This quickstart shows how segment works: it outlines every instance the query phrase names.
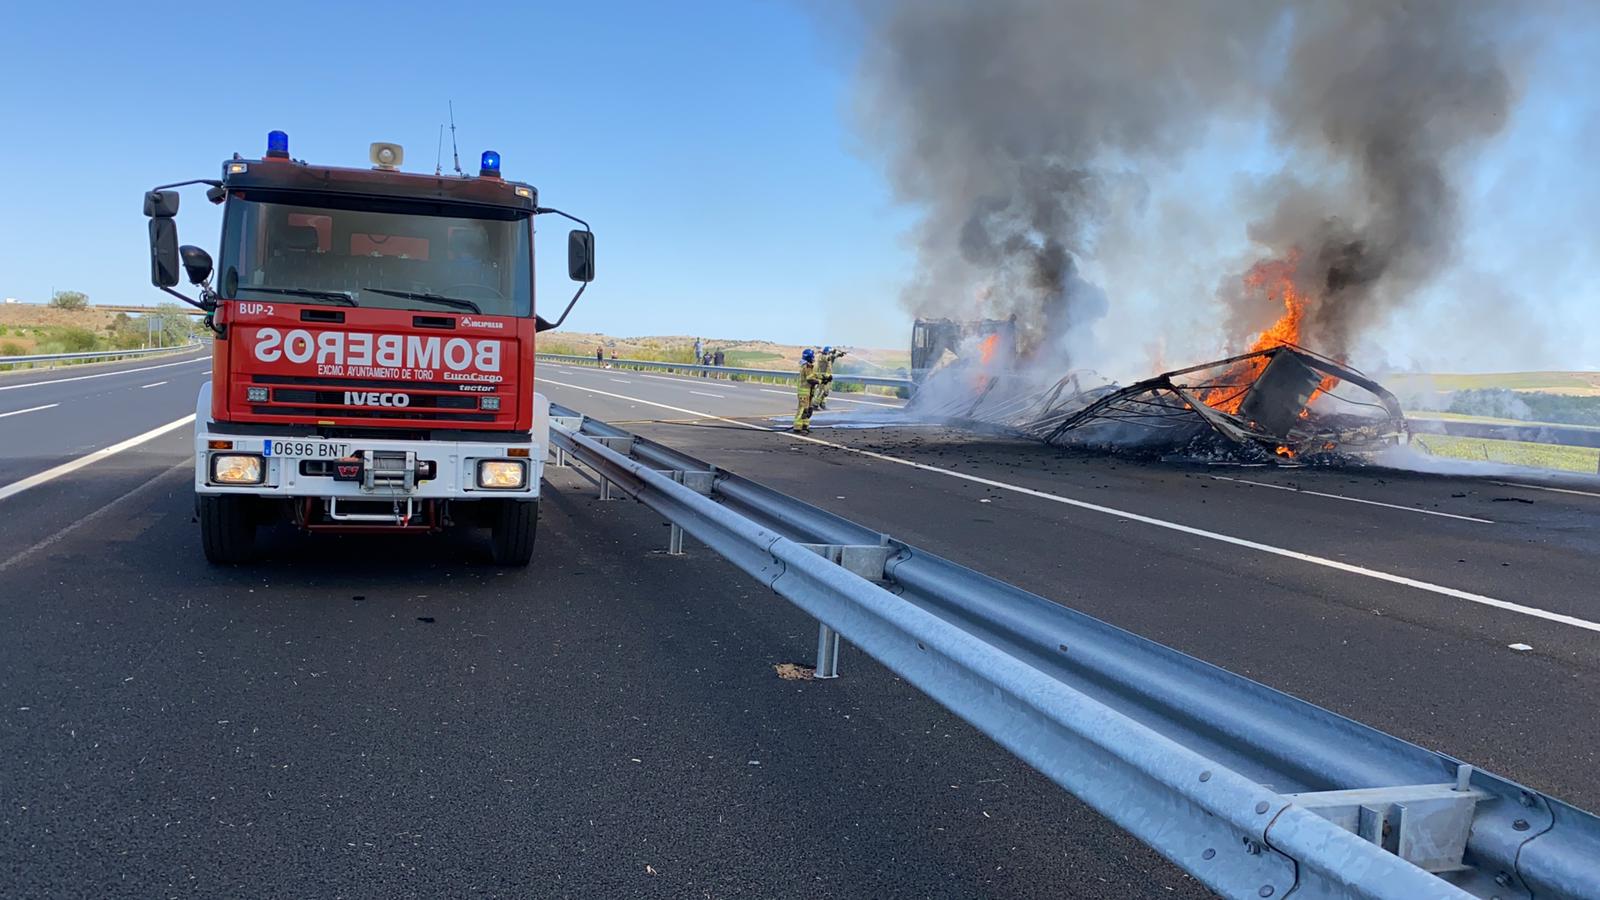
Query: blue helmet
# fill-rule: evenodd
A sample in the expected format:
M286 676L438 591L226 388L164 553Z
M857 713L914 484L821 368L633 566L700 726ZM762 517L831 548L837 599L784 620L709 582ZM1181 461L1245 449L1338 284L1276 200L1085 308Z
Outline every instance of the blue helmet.
M804 362L809 363L813 362L815 357L814 351L810 348L805 348L802 352L801 357Z
M822 352L825 354L831 354L833 349L831 346L825 346Z

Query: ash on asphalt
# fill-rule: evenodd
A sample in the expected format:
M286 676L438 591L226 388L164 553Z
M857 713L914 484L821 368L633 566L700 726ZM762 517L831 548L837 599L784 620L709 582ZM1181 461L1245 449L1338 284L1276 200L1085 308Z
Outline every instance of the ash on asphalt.
M0 636L0 757L0 865L5 896L290 896L857 897L1206 896L1191 880L858 652L845 651L839 681L784 681L773 666L812 661L816 625L690 539L685 558L662 555L668 529L647 509L629 501L599 502L585 483L559 472L547 490L534 565L523 572L486 566L477 534L404 541L275 537L271 557L254 567L208 568L199 551L184 471L31 556L26 567L8 572L0 607L11 624Z

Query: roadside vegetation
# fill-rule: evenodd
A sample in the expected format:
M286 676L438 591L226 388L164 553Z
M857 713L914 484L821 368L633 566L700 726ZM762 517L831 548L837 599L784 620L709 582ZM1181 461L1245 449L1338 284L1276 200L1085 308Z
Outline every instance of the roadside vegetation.
M191 343L197 339L199 323L175 303L152 307L150 313L140 316L94 308L82 292L64 291L56 294L50 305L6 304L0 307L0 357L44 354L83 353L179 346ZM17 367L0 365L0 370Z
M1430 455L1439 457L1600 475L1600 449L1593 448L1427 434L1413 435L1412 443Z

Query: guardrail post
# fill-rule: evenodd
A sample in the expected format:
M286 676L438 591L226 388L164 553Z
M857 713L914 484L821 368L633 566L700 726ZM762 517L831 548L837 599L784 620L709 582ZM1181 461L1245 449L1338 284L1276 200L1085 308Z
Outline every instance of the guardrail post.
M818 647L814 678L821 679L833 679L838 677L838 660L840 644L840 634L826 624L819 622Z
M710 473L691 473L681 470L674 470L669 473L675 482L688 486L700 493L709 495L710 487L709 478L703 477ZM670 522L668 556L683 556L684 531L680 525L675 522ZM690 475L698 476L691 480Z
M599 495L598 499L602 501L608 501L613 499L611 481L598 473L596 473L599 480Z

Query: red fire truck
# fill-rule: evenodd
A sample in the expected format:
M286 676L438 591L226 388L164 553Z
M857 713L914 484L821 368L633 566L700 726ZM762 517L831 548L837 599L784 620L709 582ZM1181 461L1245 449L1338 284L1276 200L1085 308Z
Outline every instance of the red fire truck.
M370 169L317 166L290 158L286 134L274 131L264 158L226 160L221 177L160 186L145 195L154 285L203 310L214 335L213 373L197 401L195 491L204 553L214 563L239 563L253 558L258 526L287 520L310 532L432 533L453 525L487 527L495 563L526 566L532 554L548 432L548 401L534 391L535 334L560 325L594 275L594 241L586 222L539 203L535 187L501 178L499 154L485 151L478 176L402 173L399 145L372 144ZM568 235L568 271L578 291L553 323L534 313L534 218L547 212L584 226ZM177 188L204 183L209 201L224 205L221 243L216 265L206 250L176 243ZM180 265L200 293L196 300L177 291Z

